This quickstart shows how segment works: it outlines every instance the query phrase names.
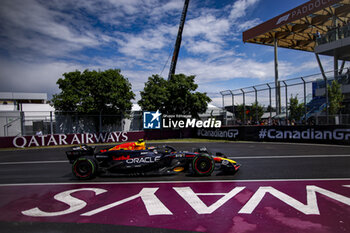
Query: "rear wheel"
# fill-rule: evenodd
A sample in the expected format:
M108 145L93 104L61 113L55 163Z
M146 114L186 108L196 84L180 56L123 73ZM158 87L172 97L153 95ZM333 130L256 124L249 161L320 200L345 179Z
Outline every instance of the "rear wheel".
M212 157L207 154L202 154L197 156L193 159L192 166L193 170L196 175L204 176L208 176L211 175L214 170L215 166L215 162Z
M82 179L91 179L95 177L97 170L97 164L93 158L80 157L82 158L78 158L73 164L72 169L73 173L77 178Z

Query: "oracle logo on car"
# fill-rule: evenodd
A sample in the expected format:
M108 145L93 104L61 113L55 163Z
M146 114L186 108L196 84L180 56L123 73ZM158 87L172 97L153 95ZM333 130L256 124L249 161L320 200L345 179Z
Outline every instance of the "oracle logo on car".
M157 156L153 157L146 157L134 158L126 160L126 161L128 164L132 164L136 163L134 164L145 163L154 163L159 161L161 157L162 156Z

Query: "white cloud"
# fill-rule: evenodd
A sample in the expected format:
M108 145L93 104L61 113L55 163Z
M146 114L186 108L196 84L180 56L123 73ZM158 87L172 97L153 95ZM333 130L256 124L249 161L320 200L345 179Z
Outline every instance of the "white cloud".
M237 0L233 5L229 18L233 21L235 21L240 18L246 15L248 9L257 5L257 3L261 0Z
M0 35L2 39L0 42L0 46L7 49L11 56L19 58L36 59L47 56L67 56L74 51L78 51L84 48L89 47L89 48L98 46L106 39L106 35L100 39L97 32L95 31L84 22L77 19L73 19L71 15L47 8L42 4L34 0L28 0L24 1L18 0L5 0L1 2L0 13L0 19L2 22L0 30Z
M175 43L179 22L184 0L79 0L75 1L63 0L2 0L0 4L0 37L0 48L6 51L12 58L6 58L6 53L0 54L0 78L2 85L2 91L34 91L51 93L58 91L56 81L63 73L76 70L120 68L124 76L130 80L137 97L148 77L161 71ZM238 0L221 9L207 8L207 2L191 2L183 34L182 46L176 73L195 74L201 90L208 91L215 100L219 99L216 93L227 87L218 85L218 81L229 82L235 79L252 79L261 82L270 81L274 76L272 56L266 61L246 56L240 40L241 32L259 23L259 19L249 16L249 11L255 7L260 0ZM287 62L280 61L280 73L282 78L300 71L316 68L314 62L306 62L299 67ZM95 55L93 50L108 51L106 55L99 51ZM162 75L166 78L169 62ZM245 86L243 81L241 87Z
M241 31L242 31L252 28L257 25L261 23L261 20L259 19L252 19L254 20L249 20L242 22L238 24L237 23L237 28Z
M5 24L9 24L13 27L25 31L30 31L51 37L52 38L66 41L72 43L78 44L82 44L88 46L93 46L97 45L96 38L90 33L85 33L81 34L69 27L58 22L56 22L55 17L59 15L57 12L47 9L33 0L22 1L14 0L9 1L5 1L1 11L1 17L5 20Z
M209 54L216 53L220 52L222 48L221 49L220 44L216 43L212 43L207 41L191 41L186 47L188 51L189 51L196 54Z
M230 24L228 20L223 18L224 19L219 19L217 18L213 15L205 15L187 21L183 32L183 37L193 38L201 36L208 40L212 42L222 42L223 40L222 36L226 35L230 30Z
M120 44L119 51L128 56L143 59L149 59L151 55L148 53L154 50L159 50L163 48L163 47L167 45L167 41L164 35L156 30L151 29L151 30L143 32L142 34L138 35L128 34L124 34L124 39L122 40L118 40L119 46Z
M1 69L0 80L2 84L0 91L7 91L38 92L46 92L50 94L56 93L58 91L58 87L56 84L57 80L62 77L63 73L78 70L84 70L84 67L78 64L73 64L61 62L34 63L22 62L16 62L0 59L0 65Z
M250 59L232 58L233 59L224 62L220 60L216 62L199 60L200 59L189 59L181 60L178 67L179 71L178 72L189 74L194 74L199 78L197 79L200 83L204 83L211 82L217 80L228 80L238 78L251 78L263 80L268 80L272 78L274 74L274 65L273 61L267 62L258 62L254 60ZM285 67L284 63L280 63L280 68L281 72L286 73L288 69Z
M115 6L117 9L122 10L126 13L129 14L136 14L139 10L140 7L139 7L142 3L142 1L138 0L107 0L107 2L108 2Z
M149 5L148 8L151 9L150 12L151 17L156 20L167 17L176 15L180 15L182 12L183 7L184 3L184 0L169 0L164 2L164 4L160 2L156 2L151 4L147 4ZM175 22L179 22L179 18L177 16Z
M162 11L166 11L168 13L169 11L173 11L176 10L174 11L182 10L183 6L183 2L185 1L182 0L173 0L169 1L160 7L160 8Z
M104 59L100 65L83 65L76 63L49 61L40 63L36 63L21 61L11 61L3 59L0 59L0 67L1 71L0 76L0 91L5 91L13 92L17 91L22 92L46 92L50 95L60 92L56 83L59 78L62 78L64 73L72 72L76 70L83 71L86 69L93 70L103 70L116 68L115 66L119 67L121 63L115 61L115 57L111 59ZM123 69L121 72L123 76L129 80L132 84L133 91L139 96L139 91L142 90L147 79L150 75L157 73L156 70L151 70L147 72L143 71L137 71L130 69Z

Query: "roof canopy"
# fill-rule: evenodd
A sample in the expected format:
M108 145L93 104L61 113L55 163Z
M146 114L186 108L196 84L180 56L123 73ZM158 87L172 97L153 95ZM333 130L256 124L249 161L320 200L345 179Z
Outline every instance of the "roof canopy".
M350 0L312 0L291 10L265 22L242 33L244 42L268 45L273 45L276 38L279 47L313 52L316 44L316 40L315 35L318 30L321 34L326 34L334 24L336 22L342 25L347 23L350 18Z

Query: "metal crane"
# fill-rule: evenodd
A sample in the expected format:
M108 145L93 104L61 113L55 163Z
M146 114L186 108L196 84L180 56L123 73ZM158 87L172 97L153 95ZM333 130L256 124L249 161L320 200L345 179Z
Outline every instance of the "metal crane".
M182 34L184 26L185 21L186 19L187 11L189 3L190 0L185 0L180 22L178 33L176 41L173 55L169 72L168 79L169 81L173 75L175 74L176 65L180 48L182 39Z

